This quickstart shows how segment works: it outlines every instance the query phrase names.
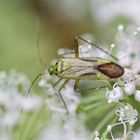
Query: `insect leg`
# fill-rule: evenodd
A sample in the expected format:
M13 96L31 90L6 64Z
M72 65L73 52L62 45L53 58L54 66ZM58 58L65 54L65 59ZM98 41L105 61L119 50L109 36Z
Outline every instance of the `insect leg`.
M54 89L62 79L63 78L59 78L58 81L55 81L57 82L53 84Z
M92 88L82 89L80 89L86 91L91 90L97 90L101 89L108 88L111 86L109 85L104 85L106 86L96 87Z
M74 41L75 43L75 58L79 58L79 50L78 41L78 37L76 36Z
M89 45L94 46L105 53L109 55L114 59L118 61L118 58L117 58L111 54L108 54L110 53L100 47L96 44L89 41L79 36L76 37L76 38L81 40L85 42L86 43L91 44Z
M79 90L79 80L76 80L74 84L74 91L78 92Z
M58 91L58 93L62 102L63 102L64 106L66 110L66 113L69 114L69 112L67 106L63 97L60 91L62 90L62 89L66 84L69 80L70 79L66 79L62 85L60 87Z

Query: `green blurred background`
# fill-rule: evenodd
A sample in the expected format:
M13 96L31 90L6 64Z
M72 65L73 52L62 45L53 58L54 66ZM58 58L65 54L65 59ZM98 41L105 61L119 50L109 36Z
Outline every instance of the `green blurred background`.
M40 22L40 26L42 30L40 40L40 50L41 56L45 63L47 68L48 67L52 59L56 57L57 49L63 47L67 47L74 48L74 37L81 34L86 33L91 33L95 36L98 41L102 42L107 41L112 42L113 34L117 26L120 21L125 24L127 20L120 17L119 16L119 20L115 19L115 20L107 24L102 25L97 23L91 16L89 5L90 5L89 0L85 1L83 0L69 1L59 0L61 1L53 0L0 0L0 69L10 71L8 70L15 69L19 71L23 72L32 79L39 73L43 71L46 68L40 63L38 53L36 46L36 41L37 41L36 37L38 33L37 31L38 27L38 19Z

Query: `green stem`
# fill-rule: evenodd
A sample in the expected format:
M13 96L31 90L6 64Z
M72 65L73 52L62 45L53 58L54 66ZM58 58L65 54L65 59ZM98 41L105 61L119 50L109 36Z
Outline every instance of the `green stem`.
M114 109L104 117L101 121L95 128L95 130L101 131L100 130L101 128L105 126L106 123L110 120L111 120L111 119L115 114L115 112L116 108Z
M27 133L26 132L24 136L26 137L23 139L28 140L36 126L38 121L39 121L40 115L41 117L43 110L44 112L44 106L42 106L39 111L38 113L37 111L37 113L34 118L34 120L33 118L29 128L29 132L28 130Z

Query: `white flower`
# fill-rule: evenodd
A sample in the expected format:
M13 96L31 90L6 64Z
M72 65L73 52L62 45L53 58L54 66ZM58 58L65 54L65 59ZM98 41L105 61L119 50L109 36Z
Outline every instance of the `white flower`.
M136 117L138 117L138 113L136 109L132 109L134 108L129 104L126 105L122 107L118 110L117 109L116 113L119 117L119 121L122 121L130 123L129 124L129 125L133 125L137 122L138 118Z
M132 138L132 140L139 140L140 138L140 129L138 129L134 134Z
M38 96L28 96L30 97L25 98L27 97L23 98L22 97L21 105L24 111L34 111L40 107L41 105L41 101L42 101L40 97Z
M124 52L123 51L123 55L121 52L118 52L117 56L121 59L119 59L119 64L124 67L129 67L130 66L132 61L130 57L125 55L127 54Z
M20 118L20 113L17 111L11 111L10 113L10 111L6 113L0 120L1 125L3 125L5 127L12 128L13 127L19 122Z
M42 132L41 132L39 136L39 140L88 140L89 134L86 130L82 123L81 124L80 119L76 118L76 115L73 119L73 117L69 117L68 119L64 120L63 121L61 117L60 119L60 115L62 114L55 114L55 116L53 116L53 119L48 126L44 128Z
M123 92L121 88L119 87L114 87L113 90L109 91L106 93L106 97L108 101L108 103L117 102L118 102L118 101L123 99Z
M124 26L125 25L122 24L118 25L118 29L119 31L123 31L124 30Z
M135 100L139 102L140 102L140 90L136 90L135 96Z
M129 83L124 84L124 88L123 88L126 95L133 95L135 93L136 89L135 82L133 81L131 82L127 82Z
M94 1L96 0L91 0L92 3L90 5L91 9L91 13L93 17L93 21L94 20L98 21L98 23L106 23L114 19L118 16L127 17L125 18L130 19L134 22L138 24L140 23L139 15L140 11L139 7L140 3L140 1L138 0L128 0L114 1L98 0Z
M112 131L112 125L108 125L107 127L107 131L110 132Z
M5 133L7 132L0 132L0 140L12 140L12 134L9 132Z
M129 82L134 80L134 76L133 72L129 69L126 69L125 67L124 71L124 75L122 77L124 81Z
M136 75L135 78L135 80L136 86L140 86L140 75Z
M90 140L100 140L100 135L98 131L93 132L95 133L91 133L91 135Z
M6 90L0 89L0 105L4 105L10 102L11 99L10 98L7 92L4 91Z

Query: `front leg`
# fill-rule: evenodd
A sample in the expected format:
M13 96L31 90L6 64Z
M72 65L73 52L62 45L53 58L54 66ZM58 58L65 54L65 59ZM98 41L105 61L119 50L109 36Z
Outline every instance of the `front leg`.
M79 58L79 48L78 41L78 37L76 36L74 41L75 43L75 58Z
M74 84L74 91L77 92L79 91L79 80L76 80Z
M61 93L61 91L65 86L68 82L69 80L70 79L66 79L62 85L60 87L58 91L59 96L64 105L65 109L67 114L69 115L69 111L66 103Z

